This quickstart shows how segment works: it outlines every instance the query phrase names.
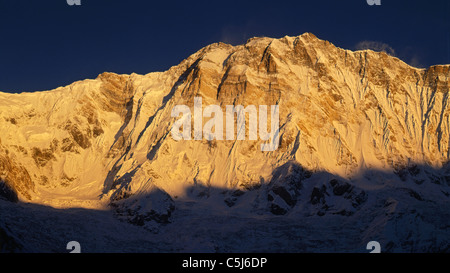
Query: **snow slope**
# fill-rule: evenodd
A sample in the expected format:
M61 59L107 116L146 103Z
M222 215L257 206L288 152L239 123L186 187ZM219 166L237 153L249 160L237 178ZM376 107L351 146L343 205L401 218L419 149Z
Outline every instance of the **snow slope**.
M385 251L414 252L449 251L449 176L447 163L449 158L449 113L448 101L450 65L441 65L419 70L383 52L344 50L309 33L297 37L269 38L252 38L243 45L212 44L200 50L167 71L138 75L101 74L96 79L80 81L51 91L15 94L0 93L0 196L13 202L16 194L21 203L0 201L0 233L15 251L59 251L62 244L71 237L97 241L86 248L93 252L116 251L294 251L365 251L365 244L371 240L380 240ZM173 140L170 130L176 119L170 113L176 105L186 105L194 109L194 97L202 97L203 110L209 105L218 105L224 113L227 105L279 106L279 148L268 153L260 150L263 139L249 140L249 116L246 117L245 140L193 140ZM25 232L29 221L39 222L33 235ZM51 228L47 242L36 239ZM116 244L115 241L144 243ZM152 242L164 242L165 248ZM201 123L205 125L209 118L204 117ZM62 235L69 229L71 236Z

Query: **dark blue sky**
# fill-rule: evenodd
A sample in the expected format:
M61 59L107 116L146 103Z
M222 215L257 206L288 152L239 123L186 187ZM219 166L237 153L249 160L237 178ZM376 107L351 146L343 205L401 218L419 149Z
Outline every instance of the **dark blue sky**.
M356 49L361 42L368 41L377 42L372 44L383 46L408 63L423 67L435 64L450 64L450 0L415 1L399 0L381 0L381 6L369 6L365 0L335 1L330 0L286 1L282 0L236 1L185 1L115 0L81 0L81 6L68 6L66 0L0 0L0 90L6 92L49 90L81 79L92 78L105 71L128 74L133 72L143 74L155 71L163 71L178 63L204 46L219 41L235 44L244 43L248 38L256 36L282 37L286 35L294 36L310 32L343 48Z

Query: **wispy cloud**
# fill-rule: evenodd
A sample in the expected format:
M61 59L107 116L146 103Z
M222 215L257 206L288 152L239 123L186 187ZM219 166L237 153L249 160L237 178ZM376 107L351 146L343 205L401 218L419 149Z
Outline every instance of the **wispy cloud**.
M400 49L396 51L389 45L385 43L377 41L372 41L365 40L358 42L355 46L355 50L361 50L370 49L379 52L384 52L392 56L397 57L410 65L414 67L422 68L426 66L422 63L423 59L417 48L410 46L401 47Z
M360 42L355 45L355 49L358 50L370 49L374 51L385 52L390 55L398 58L402 60L408 64L415 67L422 68L426 66L422 63L423 59L417 48L411 46L407 46L403 47L396 51L389 45L385 43L376 41L367 41L365 40Z
M408 61L407 59L407 63L412 66L415 67L419 68L423 68L426 66L424 65L423 65L421 61L419 56L417 55L413 55Z
M365 40L359 42L355 45L355 49L357 50L361 50L370 49L375 51L384 52L390 55L395 56L396 56L396 52L395 51L392 47L385 43L377 41L371 41Z
M222 42L234 45L236 45L244 43L248 39L247 34L248 30L246 29L249 27L245 26L227 25L222 28L221 31L219 39Z

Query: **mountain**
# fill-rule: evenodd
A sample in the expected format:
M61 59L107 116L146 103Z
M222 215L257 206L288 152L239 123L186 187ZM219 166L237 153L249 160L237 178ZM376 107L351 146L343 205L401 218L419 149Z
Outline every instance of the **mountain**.
M438 65L423 69L415 68L392 56L371 50L353 51L342 49L309 33L297 37L269 38L253 38L238 46L219 43L206 46L169 70L145 75L104 73L93 79L81 81L49 91L17 94L0 93L0 183L1 209L0 235L27 251L58 251L50 245L26 241L26 221L15 219L14 215L40 215L53 230L59 225L71 229L64 223L90 217L82 228L89 229L90 222L97 222L96 234L104 239L91 251L118 251L108 238L124 238L126 231L110 232L110 226L138 230L140 241L156 238L168 245L167 250L149 246L125 251L258 251L364 251L368 241L379 240L383 251L400 252L448 252L450 236L448 220L450 215L449 122L450 108L448 104L450 65ZM183 124L193 129L188 139L176 139L171 131L179 117L172 112L178 106L186 106L192 118ZM258 119L247 112L240 136L237 113L232 118L234 128L228 136L226 107L255 107ZM268 150L261 149L271 141L277 144ZM176 241L170 236L182 232L182 239ZM207 108L214 109L214 118L205 114ZM39 235L47 227L43 225L35 230ZM207 126L216 138L210 141ZM199 120L195 109L204 111ZM58 219L51 223L48 214ZM280 124L273 128L275 117ZM266 124L260 119L269 116ZM277 117L272 106L278 107ZM270 139L262 131L272 134Z

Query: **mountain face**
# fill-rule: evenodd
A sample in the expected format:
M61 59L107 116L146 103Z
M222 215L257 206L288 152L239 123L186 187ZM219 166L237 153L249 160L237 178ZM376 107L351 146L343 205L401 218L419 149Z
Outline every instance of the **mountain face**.
M248 231L245 226L265 226L285 242L284 246L277 246L268 238L265 244L249 240L239 248L223 238L212 244L214 232L222 228L212 224L201 249L208 251L248 251L262 248L268 251L361 251L370 240L379 240L383 251L449 251L450 170L448 166L450 131L448 98L450 65L438 65L423 69L415 68L383 52L345 50L307 33L297 37L269 38L253 38L238 46L219 43L205 47L169 70L145 75L104 73L93 80L84 80L51 91L15 94L0 93L0 197L14 202L1 205L13 212L17 206L36 204L59 208L112 209L115 218L142 227L147 233L170 239L169 234L178 232L176 223L193 225L186 214L209 226L208 214L224 221L230 217L238 217L243 224L230 224L223 232ZM232 137L208 139L204 129L220 117L224 122L215 124L213 132L226 131L226 106L254 106L258 113L258 134L252 135L252 116L247 112L239 139L237 114L231 118L235 125ZM173 115L172 109L183 104L192 112L190 139L174 139L171 129L180 117ZM274 119L272 106L278 106L277 146L274 150L264 151L259 147L269 142L262 138L261 106L267 106L267 133L275 130L269 126ZM3 209L0 215L12 223L0 230L10 230L9 238L15 237L14 218ZM188 251L183 243L171 241L170 251ZM203 117L193 117L198 98L202 103ZM223 110L207 116L204 110L210 105ZM298 233L279 229L280 225L293 227ZM185 232L198 235L201 231L193 227ZM94 251L110 250L106 244ZM37 251L31 246L25 250Z

